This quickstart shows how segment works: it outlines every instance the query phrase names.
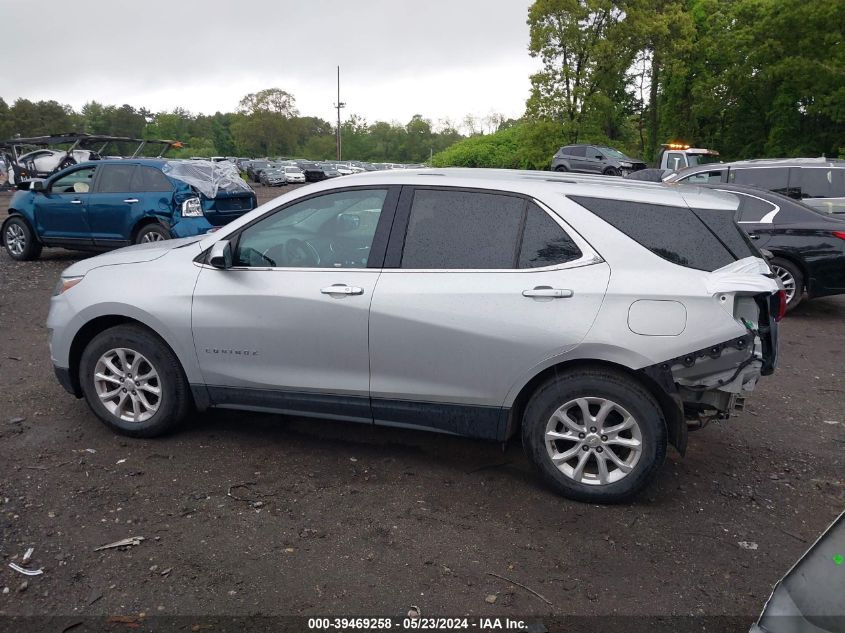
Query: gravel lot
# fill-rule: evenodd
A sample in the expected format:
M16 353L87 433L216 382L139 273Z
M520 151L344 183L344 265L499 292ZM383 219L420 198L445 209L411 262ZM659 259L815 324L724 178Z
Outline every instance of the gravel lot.
M62 269L86 254L47 248L38 262L16 263L0 252L0 592L0 615L191 615L405 615L412 604L426 615L566 615L739 616L732 624L712 625L706 630L748 630L775 583L845 505L845 379L842 372L845 343L845 298L820 299L800 306L781 325L781 363L776 375L764 380L740 416L692 434L685 459L672 452L655 484L633 505L614 507L583 505L557 497L539 483L516 442L507 447L426 433L266 415L215 412L199 415L179 434L156 440L134 440L114 435L96 420L84 403L66 394L52 376L45 325L51 292ZM33 566L44 567L44 575L27 578L7 567L34 546ZM145 537L138 546L94 552L95 547L132 536ZM2 217L10 196L0 193ZM262 201L279 193L261 189ZM515 583L525 584L550 604Z

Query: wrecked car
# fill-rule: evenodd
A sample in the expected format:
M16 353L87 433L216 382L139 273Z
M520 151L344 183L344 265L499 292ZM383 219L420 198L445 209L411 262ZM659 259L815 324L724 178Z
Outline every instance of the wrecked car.
M24 261L38 258L43 247L60 247L78 250L109 250L129 245L203 234L240 216L258 206L255 193L239 176L235 167L229 163L213 163L209 161L181 161L158 159L119 159L90 162L74 165L43 180L33 181L29 189L17 191L10 200L8 214L0 230L7 253L14 259Z
M61 384L116 433L149 438L175 430L191 410L215 407L264 411L434 431L501 442L518 436L545 481L562 495L587 502L620 502L640 492L660 469L670 444L685 452L689 426L728 416L777 364L777 322L785 310L784 293L757 250L735 222L736 196L700 189L584 176L474 169L380 171L347 176L293 191L210 234L123 250L78 262L63 272L48 316L53 366ZM147 282L166 277L166 286Z

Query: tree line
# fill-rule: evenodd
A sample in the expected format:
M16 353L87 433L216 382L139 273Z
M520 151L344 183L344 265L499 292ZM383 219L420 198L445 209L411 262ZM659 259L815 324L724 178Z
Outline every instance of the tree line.
M435 164L546 168L555 150L563 144L582 142L611 145L652 162L664 141L683 141L717 150L727 159L845 154L845 9L840 0L535 0L528 10L529 54L541 62L541 69L533 75L524 118L493 136L465 140L434 159Z
M0 141L18 136L26 137L71 132L183 141L188 145L167 155L177 157L197 156L298 157L319 160L336 158L336 127L322 118L300 115L294 96L284 90L273 88L249 94L242 99L236 112L209 115L192 113L181 108L163 112L154 112L142 107L106 105L93 101L86 103L79 111L53 100L36 102L19 98L10 105L0 97ZM378 121L370 124L360 116L353 115L340 125L344 158L366 161L420 163L465 137L456 125L447 119L436 124L420 115L414 115L407 124ZM471 126L470 131L483 129L483 121L468 115L463 123Z

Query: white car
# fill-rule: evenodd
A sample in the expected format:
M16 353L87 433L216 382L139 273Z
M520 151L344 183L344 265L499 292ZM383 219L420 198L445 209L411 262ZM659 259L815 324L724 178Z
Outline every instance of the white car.
M87 150L72 150L70 158L66 151L59 150L39 149L27 153L20 156L17 162L27 168L34 167L31 171L39 173L47 173L56 170L66 159L71 158L77 163L89 161L95 152ZM71 161L67 164L74 164Z
M285 179L287 183L305 183L305 176L303 171L299 167L293 166L285 166L284 169Z

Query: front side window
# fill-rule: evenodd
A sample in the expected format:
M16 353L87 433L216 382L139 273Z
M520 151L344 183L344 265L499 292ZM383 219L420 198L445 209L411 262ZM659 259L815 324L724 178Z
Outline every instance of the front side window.
M234 266L249 267L336 268L365 268L387 192L386 188L346 191L322 195L293 204L265 217L242 231L235 247Z
M88 167L72 171L65 175L54 181L51 186L52 193L86 193L90 192L96 167Z
M689 184L698 184L717 183L722 182L723 170L714 170L712 171L702 171L680 179L680 181Z
M124 193L132 190L131 183L135 165L131 164L106 164L100 166L100 173L97 191L100 193Z

